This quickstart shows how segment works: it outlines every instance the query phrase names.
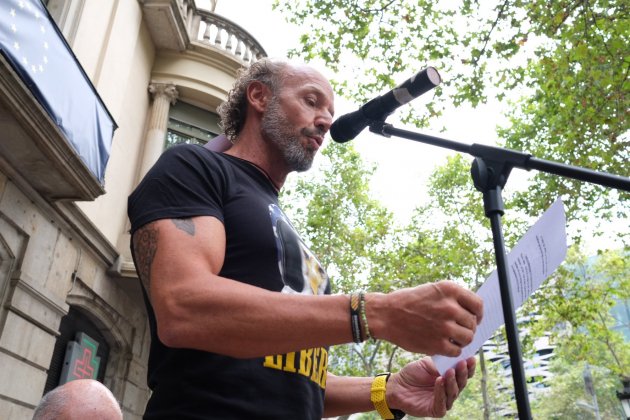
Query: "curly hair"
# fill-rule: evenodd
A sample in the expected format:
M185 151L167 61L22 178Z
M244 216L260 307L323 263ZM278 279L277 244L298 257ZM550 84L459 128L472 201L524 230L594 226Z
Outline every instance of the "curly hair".
M247 102L246 93L248 86L254 81L258 81L268 86L275 95L280 87L288 65L286 62L273 60L269 58L265 58L253 63L247 68L240 69L237 75L237 79L228 94L227 100L220 105L217 109L221 122L221 126L228 140L234 142L236 138L242 129L246 118Z

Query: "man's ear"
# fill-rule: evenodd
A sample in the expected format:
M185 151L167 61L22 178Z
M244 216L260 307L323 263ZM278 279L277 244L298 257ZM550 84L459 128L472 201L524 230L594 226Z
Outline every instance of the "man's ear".
M261 113L265 111L268 104L270 100L272 93L269 87L265 84L259 81L254 81L249 84L246 93L248 102L255 110Z

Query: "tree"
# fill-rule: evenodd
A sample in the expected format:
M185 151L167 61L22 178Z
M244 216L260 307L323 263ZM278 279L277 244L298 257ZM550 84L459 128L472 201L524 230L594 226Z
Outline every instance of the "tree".
M532 327L532 335L539 335L550 331L558 346L558 352L565 355L567 359L583 361L595 366L600 366L617 377L630 374L630 344L619 331L613 329L617 321L612 316L611 309L620 302L630 300L630 266L627 261L628 250L603 252L595 258L587 258L577 250L573 249L566 264L559 269L558 275L554 276L537 294L538 300L545 303L536 309L540 316Z
M295 188L286 191L283 195L282 199L300 230L330 276L336 292L347 293L358 290L366 286L366 273L371 269L371 260L387 246L387 239L392 229L392 215L377 201L370 197L368 181L374 169L366 167L360 156L351 145L327 147L323 150L324 168L317 175L299 179ZM299 206L295 204L308 202L307 206Z
M594 413L586 405L592 405L592 398L586 391L583 377L584 363L578 363L574 360L565 358L564 355L557 355L552 362L551 371L555 374L548 390L537 399L531 402L533 418L556 419L582 419L586 420L594 418ZM620 386L617 378L605 369L591 366L593 381L593 388L597 397L600 418L607 419L613 419L620 418L620 405L614 391Z
M627 162L630 155L630 144L628 112L630 102L628 76L630 69L630 11L626 3L613 1L564 2L534 2L530 9L530 20L537 23L534 32L548 42L536 52L536 59L523 69L532 93L513 104L509 113L511 125L498 131L509 147L525 150L537 155L584 167L629 176ZM555 194L570 195L568 214L581 214L580 210L595 206L600 216L611 217L614 203L630 197L627 192L620 195L613 193L610 200L600 199L608 196L608 190L581 182L540 174L534 180L529 190L521 195L521 204L535 214L553 201ZM627 202L621 209L628 216Z
M628 75L630 71L630 10L623 0L599 0L589 1L565 0L550 2L541 0L434 2L423 0L306 0L286 2L276 0L275 4L290 21L305 28L299 46L291 53L307 60L319 58L338 75L333 82L337 92L359 103L392 87L426 65L435 65L444 76L444 83L436 89L435 102L424 106L424 111L404 114L402 119L422 126L448 106L467 103L476 106L492 96L501 101L509 96L523 98L509 103L510 125L498 131L508 147L528 151L539 157L627 176L630 157L628 110L630 106ZM602 218L620 217L623 224L630 212L627 192L617 192L561 178L541 175L536 178L531 188L522 194L517 203L531 214L539 214L559 193L565 197L569 219L587 216L586 210Z

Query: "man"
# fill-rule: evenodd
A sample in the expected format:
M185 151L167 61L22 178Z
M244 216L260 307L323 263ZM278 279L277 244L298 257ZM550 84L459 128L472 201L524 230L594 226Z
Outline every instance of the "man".
M83 420L87 419L100 420L122 420L122 412L117 401L110 391L101 383L92 379L81 379L68 382L48 392L41 400L34 413L33 420Z
M379 413L400 415L399 410L415 416L444 416L475 369L474 358L461 362L441 378L428 358L415 362L386 378L345 378L326 373L328 346L373 338L388 340L410 351L455 356L471 341L482 314L482 301L474 294L447 281L385 294L331 295L328 278L315 256L307 249L278 205L278 193L289 173L308 169L332 122L334 111L332 88L326 79L312 68L263 59L241 74L220 111L224 132L233 144L224 154L193 146L179 146L166 151L129 198L133 256L146 298L152 332L152 345L149 363L149 385L153 391L145 413L145 419L247 419L312 419L379 409Z

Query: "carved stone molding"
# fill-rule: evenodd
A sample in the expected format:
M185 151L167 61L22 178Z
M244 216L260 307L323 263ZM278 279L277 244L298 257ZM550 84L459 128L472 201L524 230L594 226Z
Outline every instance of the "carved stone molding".
M152 96L153 100L159 99L164 99L168 101L171 105L175 104L178 98L179 94L175 85L171 83L161 83L153 82L149 85L148 89Z

